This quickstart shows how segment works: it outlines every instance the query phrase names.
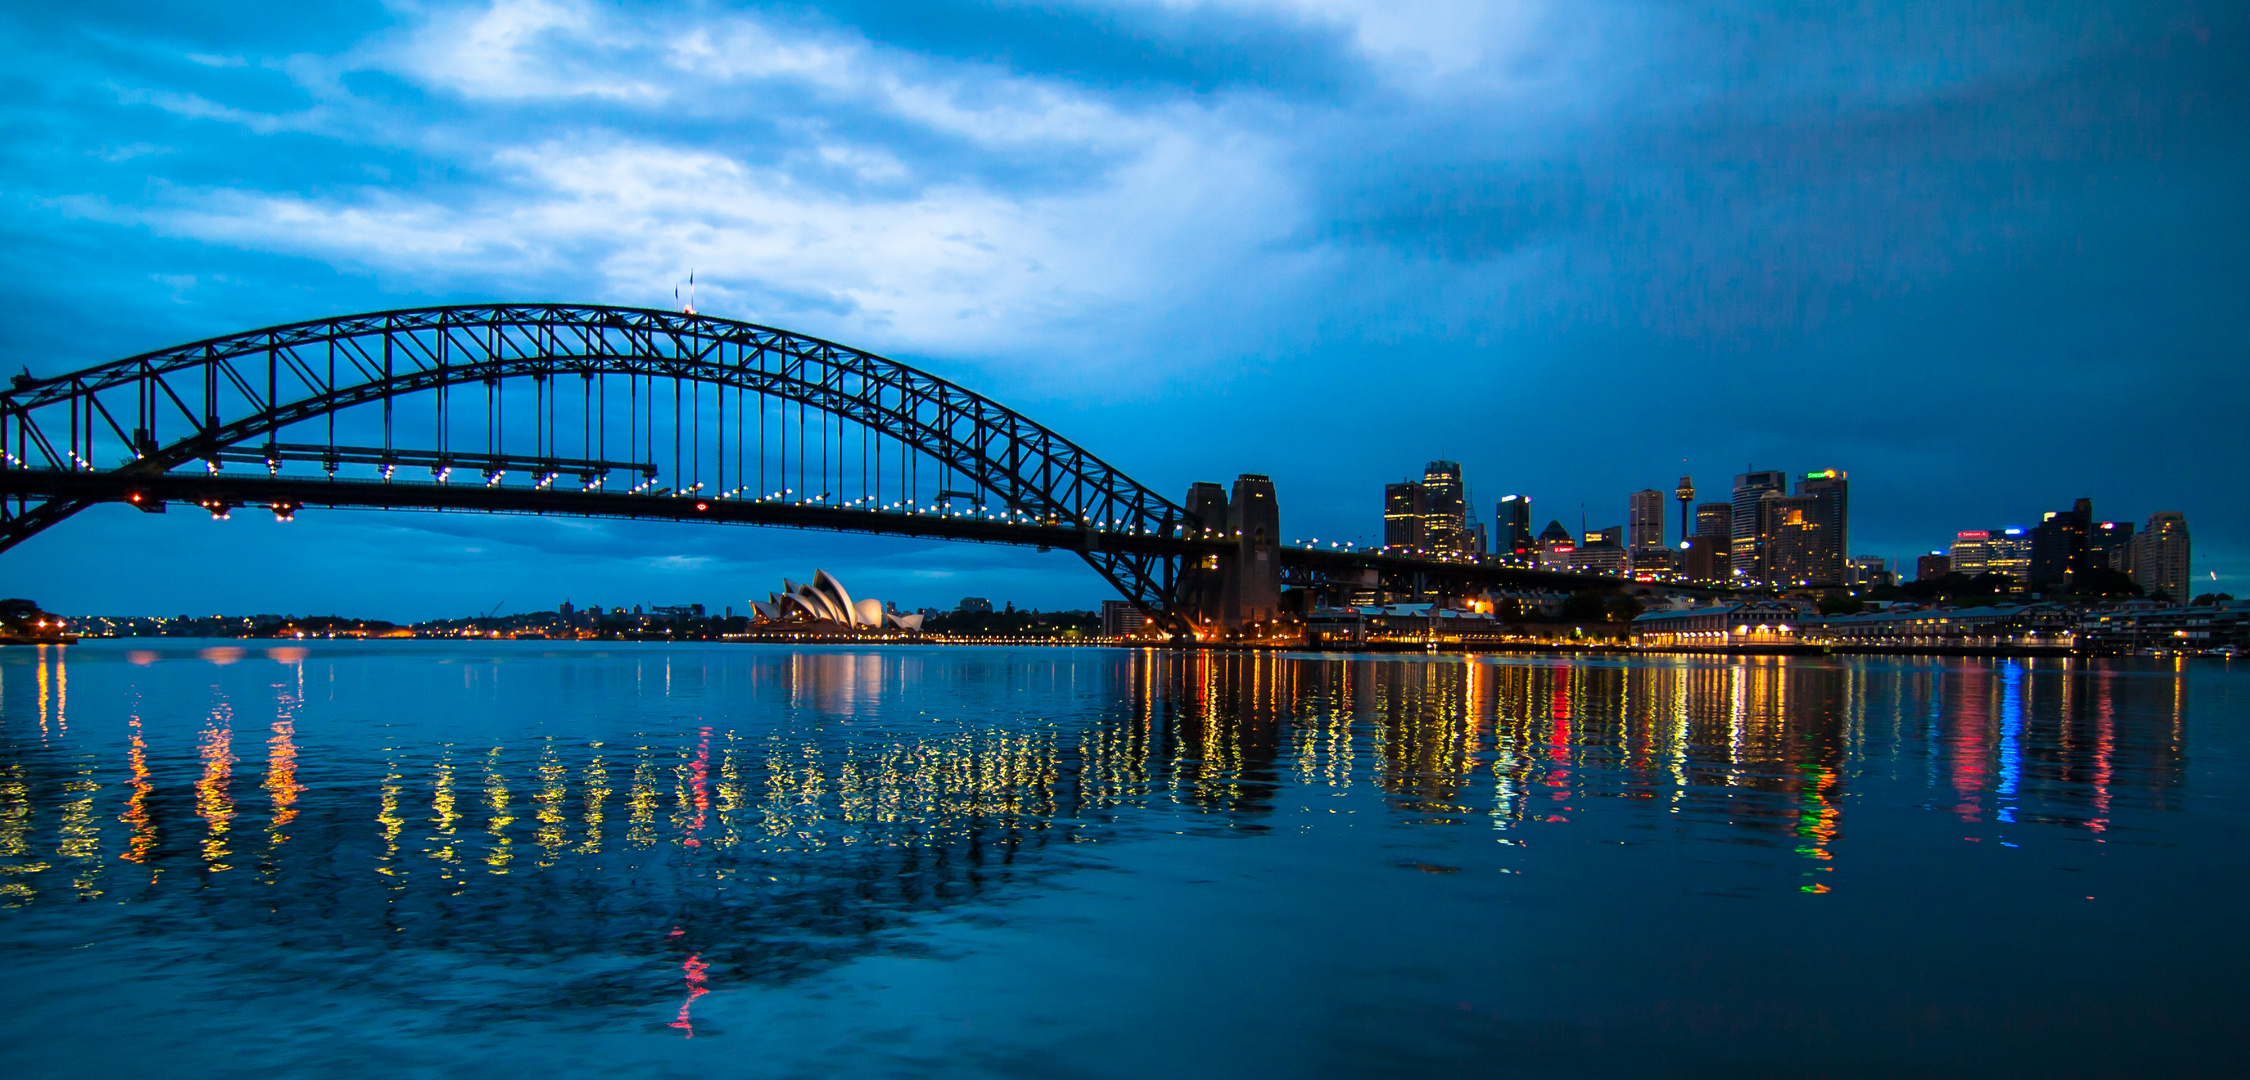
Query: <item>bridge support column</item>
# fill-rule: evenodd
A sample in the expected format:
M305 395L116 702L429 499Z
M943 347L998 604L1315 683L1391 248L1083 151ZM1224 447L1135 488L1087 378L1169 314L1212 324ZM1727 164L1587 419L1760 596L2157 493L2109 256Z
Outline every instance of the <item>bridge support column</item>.
M1275 621L1280 614L1279 522L1275 491L1270 478L1257 474L1241 474L1230 493L1216 483L1200 482L1192 486L1186 503L1206 537L1229 541L1229 551L1199 557L1183 567L1179 595L1192 623L1205 630L1239 631L1246 626Z

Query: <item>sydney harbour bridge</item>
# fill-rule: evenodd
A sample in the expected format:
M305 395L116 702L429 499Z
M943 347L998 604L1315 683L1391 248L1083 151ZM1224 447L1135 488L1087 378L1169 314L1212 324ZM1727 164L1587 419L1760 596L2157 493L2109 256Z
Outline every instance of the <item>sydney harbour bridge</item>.
M1200 624L1237 628L1277 617L1282 589L1454 596L1496 586L1615 587L1617 579L1283 543L1271 481L1246 473L1230 488L1200 482L1177 504L1052 429L968 389L896 361L784 330L684 312L590 305L531 304L436 307L345 316L266 328L168 348L53 377L15 375L0 404L0 553L100 502L126 503L148 513L199 507L219 517L250 509L288 518L304 507L519 513L763 525L1016 545L1072 552L1179 638Z

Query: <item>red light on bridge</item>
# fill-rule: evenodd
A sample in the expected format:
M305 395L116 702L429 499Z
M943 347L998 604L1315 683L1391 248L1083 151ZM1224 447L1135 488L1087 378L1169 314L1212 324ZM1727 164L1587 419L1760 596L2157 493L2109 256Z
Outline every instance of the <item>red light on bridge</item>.
M708 502L698 501L695 505L695 509L700 512L708 510Z

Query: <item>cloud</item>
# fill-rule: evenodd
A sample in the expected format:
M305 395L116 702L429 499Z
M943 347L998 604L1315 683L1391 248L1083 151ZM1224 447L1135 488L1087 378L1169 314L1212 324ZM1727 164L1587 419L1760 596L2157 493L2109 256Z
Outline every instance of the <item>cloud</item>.
M327 184L319 194L229 187L174 188L154 207L75 203L80 214L143 224L169 236L320 259L423 280L572 283L579 292L635 303L658 302L693 267L712 308L879 345L1028 356L1063 341L1085 345L1089 326L1134 325L1187 305L1239 275L1243 263L1297 228L1296 210L1270 141L1227 124L1218 111L1179 103L1127 110L1063 82L1028 79L977 65L936 65L828 32L791 30L736 16L655 31L572 4L510 3L434 22L403 46L369 53L432 89L509 102L590 96L644 110L709 110L688 99L798 81L826 96L792 121L789 144L752 151L615 122L566 131L538 124L481 147L456 164L483 178L472 187ZM1024 186L906 156L915 139L953 140L1007 154L1057 155L1083 163L1068 180ZM270 132L283 122L214 106L200 111L147 97L185 114ZM854 128L873 122L909 125L915 137L887 144Z

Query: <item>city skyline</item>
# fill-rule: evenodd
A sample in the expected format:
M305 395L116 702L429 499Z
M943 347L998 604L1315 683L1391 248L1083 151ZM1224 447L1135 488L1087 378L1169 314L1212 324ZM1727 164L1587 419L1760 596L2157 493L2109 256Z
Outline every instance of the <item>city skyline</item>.
M648 12L561 3L324 11L254 3L207 10L11 10L0 27L21 63L0 163L12 178L0 334L12 370L51 375L202 337L301 319L432 303L532 299L697 307L889 354L994 395L1167 494L1252 471L1274 478L1289 535L1372 541L1368 494L1421 461L1462 461L1480 521L1508 491L1532 495L1539 525L1641 490L1692 474L1711 487L1754 461L1852 470L1854 551L1904 558L1996 521L2022 526L2087 494L2124 521L2175 509L2197 523L2196 573L2240 593L2250 512L2217 493L2247 447L2231 413L2250 393L2231 316L2246 273L2226 238L2244 233L2242 29L2171 5L1726 19L1610 5L1554 7L1518 23L1478 8L1019 8L960 3L935 20L872 6ZM85 610L322 606L406 619L535 595L559 577L614 595L747 594L807 560L847 567L884 595L1011 593L1045 606L1093 606L1106 590L1074 560L959 545L597 522L309 511L292 524L191 522L99 507L0 566L0 591ZM2107 435L2057 441L2058 425Z

